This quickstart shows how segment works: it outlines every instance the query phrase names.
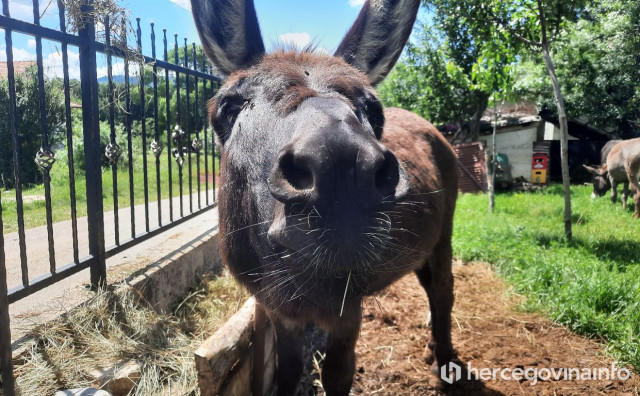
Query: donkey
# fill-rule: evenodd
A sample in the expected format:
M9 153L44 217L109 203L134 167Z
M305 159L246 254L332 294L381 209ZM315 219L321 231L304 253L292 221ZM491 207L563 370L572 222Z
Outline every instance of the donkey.
M624 140L610 140L602 147L601 152L601 166L605 164L608 156L614 146L623 141Z
M640 175L640 138L633 139L621 141L612 147L606 159L606 163L599 168L583 165L589 172L593 174L593 184L594 188L593 195L603 196L610 188L612 189L611 198L613 203L617 203L617 187L619 183L623 183L622 200L622 207L626 210L629 185L630 183L635 205L634 218L640 217L640 190L638 182Z
M593 175L592 182L594 189L591 196L593 198L604 195L611 186L609 179L606 175L606 171L601 172L603 167L606 169L606 164L607 158L613 147L623 140L610 140L601 148L601 161L599 167L593 167L583 164L584 168ZM629 185L625 183L624 185L623 192L627 191ZM623 199L623 206L626 205L626 193ZM603 173L604 177L599 174Z
M409 37L421 1L417 0L368 0L333 56L306 49L298 51L277 50L266 55L252 0L191 0L193 16L206 54L228 78L208 105L210 118L221 153L219 202L221 253L230 271L266 308L276 330L278 363L277 380L278 395L293 395L302 373L303 327L311 323L326 330L328 337L321 377L327 395L349 395L355 369L355 346L361 326L361 304L363 297L381 290L413 270L428 294L433 330L424 355L434 369L450 362L453 352L450 336L453 290L451 238L457 191L456 157L450 145L432 125L413 113L395 108L384 110L373 88L392 69Z

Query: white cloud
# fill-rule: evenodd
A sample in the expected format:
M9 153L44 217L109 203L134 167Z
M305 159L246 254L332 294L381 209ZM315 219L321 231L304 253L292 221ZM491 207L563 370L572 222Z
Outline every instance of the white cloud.
M56 77L63 78L62 52L56 51L49 54L43 61L44 71L47 76L51 78ZM68 49L68 55L69 75L70 79L80 79L79 57L79 53Z
M361 6L365 3L365 0L348 0L348 4L352 7L356 7Z
M63 78L62 53L58 51L55 51L44 57L43 62L43 66L45 75L50 78L57 77ZM79 64L79 53L68 49L68 56L69 74L71 79L80 79ZM25 49L14 47L13 50L13 55L14 61L36 61L37 58L35 53L32 53ZM6 53L3 46L0 50L0 61L6 62Z
M294 33L288 33L280 35L279 38L280 42L287 44L293 44L300 49L304 47L311 42L311 38L308 32L296 32Z
M24 49L13 47L13 57L14 61L32 61L36 60L36 54ZM5 47L3 46L0 52L0 61L5 62L7 61Z
M36 40L34 39L29 39L27 43L28 48L35 48L36 46Z
M190 2L189 0L170 0L171 2L184 9L188 11L191 11L191 7Z
M9 6L10 14L12 18L19 19L24 21L33 22L33 7L30 1L26 0L13 0Z

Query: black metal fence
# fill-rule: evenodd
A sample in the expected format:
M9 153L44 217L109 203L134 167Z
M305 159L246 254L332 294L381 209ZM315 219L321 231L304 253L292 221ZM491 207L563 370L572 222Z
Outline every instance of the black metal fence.
M170 47L165 29L163 33L163 57L157 58L154 25L150 26L150 56L143 55L143 37L139 18L135 28L127 26L126 18L105 17L96 23L93 0L86 0L81 8L82 22L76 33L67 33L68 17L63 1L58 0L59 29L46 28L40 24L40 6L38 0L33 0L33 23L11 18L9 0L3 0L0 28L4 30L9 107L7 116L11 139L0 144L11 146L15 199L8 204L15 205L19 259L7 260L4 232L0 233L0 333L2 392L11 396L15 393L8 305L85 269L90 268L90 282L93 287L104 285L107 279L106 259L130 247L215 206L215 149L206 128L206 98L213 96L219 82L194 44L179 45L177 34L173 41L174 61L169 61ZM16 71L14 65L13 34L25 34L35 38L40 150L32 154L42 175L48 255L48 273L34 279L30 278L30 261L28 257L22 175L20 121L17 112ZM65 152L68 169L71 246L65 248L73 251L73 261L60 266L56 259L53 212L51 172L55 165L57 152ZM62 57L62 85L64 94L62 143L52 148L47 121L45 75L42 45L43 39L57 43ZM69 47L77 48L79 57L81 117L82 145L75 143L69 57ZM128 173L128 204L123 208L119 203L118 175ZM79 167L83 168L86 210L80 211L76 179ZM88 255L79 250L80 220L86 223ZM7 269L20 266L21 284L8 286ZM106 56L107 81L101 85L98 80L97 59ZM114 59L121 59L124 69L124 83L115 81ZM111 189L103 188L103 165L106 161L111 173ZM113 223L113 245L106 246L105 221ZM101 141L100 124L108 125L108 142ZM133 32L136 44L132 50L127 45L127 32ZM142 172L142 193L137 192L136 175ZM106 106L101 107L99 97L106 85ZM103 194L111 197L112 207L104 208ZM0 190L0 230L4 230L2 214L2 194ZM123 224L121 217L128 212L130 224ZM101 40L96 38L97 26L101 27ZM131 67L137 68L138 74L132 77ZM84 157L80 164L73 158ZM138 144L142 153L134 153ZM86 213L86 219L81 219L80 212ZM115 122L118 114L123 122Z

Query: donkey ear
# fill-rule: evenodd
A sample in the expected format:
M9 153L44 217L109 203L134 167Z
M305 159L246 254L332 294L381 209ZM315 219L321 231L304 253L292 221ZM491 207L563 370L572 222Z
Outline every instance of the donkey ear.
M265 51L254 5L252 0L191 0L192 12L197 30L200 36L204 51L212 62L222 72L228 75L237 70L247 68L258 62Z
M606 163L604 166L598 167L592 167L585 164L583 164L583 167L590 173L596 175L603 175L605 172L606 174Z
M367 0L359 14L357 19L342 41L334 55L341 57L348 63L365 73L373 85L379 83L390 71L399 57L411 33L420 4L420 0Z

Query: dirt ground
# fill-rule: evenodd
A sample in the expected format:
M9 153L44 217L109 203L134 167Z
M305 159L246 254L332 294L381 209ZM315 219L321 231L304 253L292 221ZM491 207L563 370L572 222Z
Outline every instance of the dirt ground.
M423 359L423 350L427 341L428 304L426 296L414 275L404 278L377 296L369 298L365 304L363 325L357 349L357 372L352 391L356 395L596 395L638 395L640 390L640 375L634 374L626 381L606 379L587 381L545 379L544 371L540 371L540 377L534 386L532 380L468 380L463 379L445 387L437 379ZM602 344L576 335L536 314L524 313L516 311L519 298L483 264L455 265L455 302L452 321L452 340L462 367L470 364L473 369L492 368L599 368L610 367L614 360L606 355Z

